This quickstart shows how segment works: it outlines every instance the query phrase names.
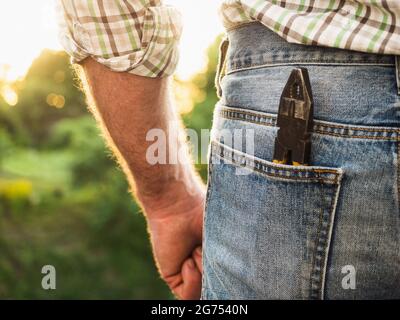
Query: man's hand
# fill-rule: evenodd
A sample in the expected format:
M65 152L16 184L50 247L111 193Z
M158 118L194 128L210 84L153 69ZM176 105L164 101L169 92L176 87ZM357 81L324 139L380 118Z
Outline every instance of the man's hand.
M159 269L161 275L176 296L181 299L199 299L201 290L202 268L202 252L201 247L204 204L204 193L200 190L197 195L188 196L181 200L176 199L176 203L170 207L158 212L148 213L148 225L151 236L153 249Z
M116 73L89 58L83 62L84 72L82 78L91 109L99 123L110 147L113 151L127 176L133 191L143 208L147 219L155 257L162 277L180 299L199 299L201 290L201 254L204 196L204 186L192 166L186 144L179 133L171 132L171 123L179 123L179 119L169 96L169 78L157 79L141 77L126 73ZM150 129L161 129L165 134L167 155L178 152L180 156L178 163L163 163L151 164L146 157L147 150L153 142L147 141L146 136ZM178 141L171 142L167 137L176 137Z

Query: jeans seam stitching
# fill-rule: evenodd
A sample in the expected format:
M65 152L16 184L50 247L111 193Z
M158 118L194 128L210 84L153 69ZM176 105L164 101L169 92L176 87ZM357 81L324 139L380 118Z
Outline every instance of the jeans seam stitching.
M399 214L400 214L400 137L398 137L396 146L397 160L396 166L397 168L397 198L398 196L397 202Z
M323 278L322 286L321 291L321 296L323 300L325 296L326 274L327 272L329 255L332 243L332 235L335 222L337 203L338 201L341 188L341 184L340 182L344 174L340 174L339 179L338 177L339 181L335 186L335 190L330 209L330 218L328 227L326 251L324 259Z
M313 169L297 168L293 167L283 168L277 168L276 165L268 164L266 160L260 159L255 159L252 161L256 161L274 170L284 171L288 171L293 172L291 171L310 172L326 173L338 175L339 174L336 170L330 169L319 169L317 168ZM227 149L227 147L222 144L222 143L214 141L212 141L212 144L214 148L219 149ZM224 159L224 156L222 155L213 153L214 156L219 156ZM233 148L232 150L233 153L238 153ZM262 162L265 161L265 163Z
M336 124L330 124L320 123L317 119L315 126L319 126L329 128L335 128L349 130L358 131L377 132L398 133L400 132L400 129L389 129L381 128L383 129L378 128L374 129L375 128L362 128L354 126L348 126ZM264 115L249 111L235 110L229 109L233 107L222 107L224 108L220 111L222 112L226 111L238 114L246 114L251 116L268 118L276 122L276 116ZM275 126L275 123L272 125Z
M261 169L256 167L252 168L254 171L259 173L265 176L277 177L278 178L294 180L308 182L321 182L321 180L326 184L338 184L340 172L329 169L309 169L309 170L298 168L300 169L292 168L294 169L284 168L276 168L271 166L266 163L262 163L260 160L254 159L250 159L255 163L257 163L270 168L271 169L290 173L301 172L305 172L314 173L318 176L314 177L300 177L290 176L282 174L270 172ZM248 167L246 164L244 165L238 163L223 155L217 153L212 156L215 157L219 157L219 158L230 162L231 164L242 167ZM332 179L326 177L322 178L319 174L329 174L334 175L334 178ZM217 148L224 149L224 147L220 146L216 146Z
M209 151L208 169L207 186L206 198L205 200L204 211L203 224L205 227L206 223L206 219L208 218L207 210L208 208L209 201L213 192L213 188L212 187L211 182L213 175L214 168L213 168L211 160L213 156L212 149L210 146ZM203 276L202 279L202 283L201 296L205 295L207 297L209 296L205 293L207 289L206 290L205 276ZM202 262L203 270L205 270L205 263L207 256L207 254L205 250L203 250L203 258ZM204 248L206 247L205 243L206 245L205 229L204 229L202 237Z
M254 168L253 167L254 172L260 174L265 177L265 176L279 178L285 180L301 181L307 183L307 182L314 183L318 183L319 179L318 178L306 177L297 177L282 175L266 172L260 169ZM337 181L336 176L334 179L324 178L323 180L325 185L326 184L337 184L338 179ZM219 157L223 160L227 161L231 164L236 166L245 167L241 165L236 163L230 159L225 157L217 156Z
M317 65L323 66L327 65L330 66L334 65L345 66L374 66L389 67L393 67L394 65L393 63L365 62L357 62L339 61L341 60L335 61L313 61L301 60L293 61L289 62L283 62L279 61L272 63L266 63L262 64L258 63L254 64L250 64L242 67L243 66L237 67L230 61L228 70L226 74L228 75L239 72L244 71L258 69L273 67L277 67L297 65Z
M277 168L277 167L270 164L269 165L265 159L263 164L263 159L253 159L255 160L249 159L251 160L259 163L274 170L281 171L286 171L291 172L295 171L300 172L316 172L319 174L323 174L325 173L337 175L339 174L338 171L331 169L307 168L309 169L301 168L290 167L286 168ZM212 142L213 146L218 149L227 149L224 145L218 142ZM225 159L224 155L218 154L215 155L220 157ZM232 148L232 153L238 153L233 149ZM315 177L320 179L320 176Z
M399 96L400 94L400 56L396 56L395 59L395 68L396 76L397 92Z
M324 299L324 295L327 267L329 252L331 245L332 238L331 237L332 232L334 223L335 212L335 208L339 193L340 187L339 183L334 186L334 190L332 199L329 208L324 209L324 204L322 207L318 229L316 245L313 257L313 264L311 278L311 299ZM316 256L320 256L320 270L318 271L315 270L315 264ZM317 288L313 290L314 277L315 273L318 277L319 283L317 283ZM321 239L325 241L322 252L318 252L318 247L321 243ZM321 195L322 205L324 202L324 194L321 188ZM325 236L321 237L321 233L325 228ZM327 223L326 227L322 227L324 222Z
M320 254L318 248L320 244L321 234L322 225L324 217L324 209L323 188L321 188L321 199L322 203L320 212L316 238L314 248L311 273L310 280L310 295L311 299L316 299L320 296L321 286L321 270L318 271L314 268L316 268L316 261L318 256L320 260L322 259ZM320 282L315 284L315 277L317 277L319 281ZM314 288L314 283L316 287L318 288ZM319 181L321 184L322 185L321 181Z
M394 129L381 129L365 128L349 127L337 125L331 125L319 123L318 122L314 124L313 132L325 135L335 136L340 137L355 138L377 140L397 141L400 130ZM231 120L241 121L267 126L272 127L276 127L276 117L269 116L265 115L261 115L249 112L243 111L233 111L226 109L220 111L221 117ZM338 133L321 130L318 130L318 127L327 128L327 129L332 128L344 130L349 131L349 130L361 132L380 133L395 134L395 137L385 136L376 136L362 135L343 133ZM257 118L261 118L271 120L274 122L272 123L262 122L260 121L239 117L240 114L248 115Z
M324 131L318 130L313 130L314 133L317 133L323 135L327 135L337 137L345 137L353 139L358 139L356 138L363 139L379 140L392 141L396 141L397 139L397 137L389 137L379 136L373 137L375 136L357 135L348 135L336 133L332 133Z

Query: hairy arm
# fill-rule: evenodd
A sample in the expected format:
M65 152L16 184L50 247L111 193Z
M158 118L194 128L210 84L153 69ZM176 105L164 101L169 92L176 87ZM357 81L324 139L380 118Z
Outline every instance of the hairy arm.
M113 151L127 176L134 194L141 204L146 216L154 253L161 276L180 299L196 299L200 297L201 281L201 251L204 193L204 188L191 163L186 143L182 137L182 128L175 125L181 123L170 98L170 78L147 78L125 73L114 72L90 58L82 62L83 70L81 75L91 110L98 121L109 146ZM152 163L147 160L148 148L155 142L146 140L148 132L153 129L159 129L166 134L166 163ZM170 153L179 154L179 162L168 163Z

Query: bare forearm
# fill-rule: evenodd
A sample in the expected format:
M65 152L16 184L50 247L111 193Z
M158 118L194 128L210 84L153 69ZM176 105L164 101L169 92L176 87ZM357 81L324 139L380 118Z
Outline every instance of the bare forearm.
M179 118L172 105L169 95L170 82L168 78L156 79L141 77L126 73L119 73L113 72L91 59L87 59L83 64L86 81L86 90L93 112L100 123L110 146L124 169L137 196L147 210L157 212L179 201L177 197L195 193L195 189L202 188L190 162L185 142L180 139L168 139L178 132L171 132L172 124L179 124ZM147 153L149 147L155 141L147 141L146 136L151 129L159 129L166 134L165 146L167 163L149 163ZM169 153L178 153L177 147L180 151L179 163L168 164Z
M175 137L184 131L180 128L177 132L171 132L171 123L180 123L169 96L169 80L145 78L126 73L115 73L91 59L83 61L83 71L82 78L91 109L101 126L106 139L127 175L131 185L146 214L154 255L162 277L177 296L183 299L196 299L200 297L201 283L201 254L204 196L204 187L190 163L185 141ZM179 153L179 162L169 163L164 161L157 163L148 159L148 149L155 141L148 141L147 136L152 128L164 133L165 139L160 143L165 143L166 161L171 153Z

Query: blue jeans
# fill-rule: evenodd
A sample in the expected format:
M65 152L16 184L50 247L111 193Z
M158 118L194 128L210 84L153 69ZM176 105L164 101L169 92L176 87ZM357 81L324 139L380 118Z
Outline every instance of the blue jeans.
M329 48L296 45L288 43L258 23L253 23L228 32L229 46L226 59L226 73L221 82L221 100L215 108L210 156L204 237L204 270L202 299L400 299L400 212L399 208L400 174L400 109L394 56L362 53ZM308 68L314 99L314 123L311 135L310 166L296 166L273 163L274 142L277 132L276 119L281 94L291 71L296 66Z

